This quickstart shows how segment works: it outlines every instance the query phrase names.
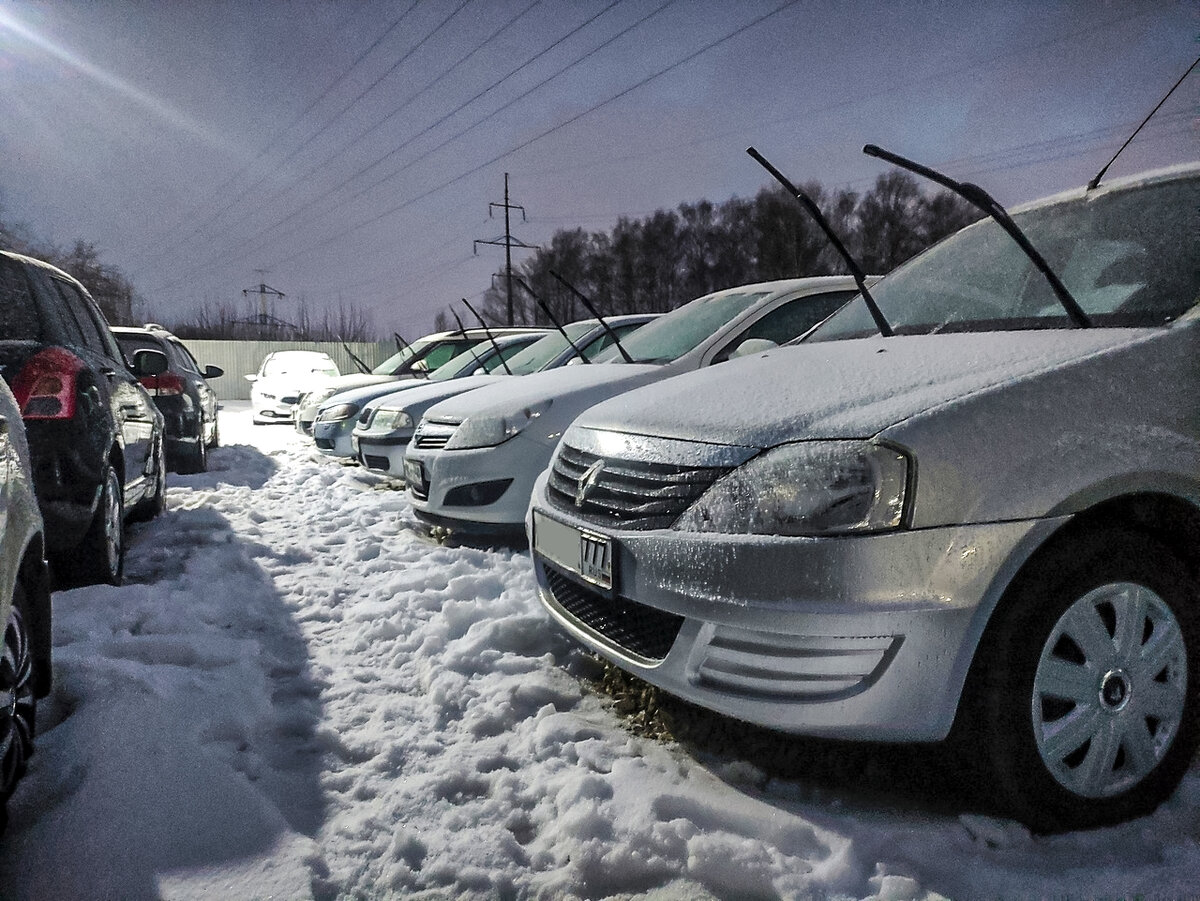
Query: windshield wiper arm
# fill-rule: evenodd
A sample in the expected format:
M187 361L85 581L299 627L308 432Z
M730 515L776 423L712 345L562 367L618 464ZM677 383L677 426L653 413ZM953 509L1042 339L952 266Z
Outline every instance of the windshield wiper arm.
M484 368L484 362L475 351L474 346L472 345L466 349L470 352L476 363L480 368ZM466 337L465 329L461 320L457 313L456 313L451 306L450 311L456 322L459 326L459 331ZM426 378L429 378L427 373Z
M1078 327L1084 328L1092 326L1091 320L1044 258L1036 249L1001 204L980 186L970 183L959 182L937 171L880 148L872 143L864 146L863 151L866 155L879 158L929 179L954 192L988 215L1013 239L1046 279L1072 322Z
M569 345L577 358L585 364L590 364L591 360L586 357L570 337L546 304L521 277L514 275L514 279L536 302Z
M856 261L847 249L813 200L793 184L752 146L746 152L768 171L811 215L836 250L846 263L865 302L882 336L889 337L894 336L894 331L871 294L866 283L865 275Z
M491 331L479 313L470 304L464 297L462 301L476 318L479 322L490 342L500 362L507 374L513 375Z
M598 320L602 327L609 336L626 363L631 363L635 362L623 346L615 332L599 313L588 298L554 270L549 270L550 274L580 300L592 315Z

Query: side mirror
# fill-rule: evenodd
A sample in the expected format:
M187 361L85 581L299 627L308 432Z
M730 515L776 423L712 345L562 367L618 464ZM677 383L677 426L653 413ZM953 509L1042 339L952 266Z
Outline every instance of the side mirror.
M139 378L158 375L166 371L169 367L168 359L165 354L159 351L147 349L142 349L134 353L131 367L134 374Z
M258 380L257 374L247 374L243 377L250 382L254 382Z
M764 352L778 347L778 344L768 339L756 338L751 338L744 341L735 348L729 355L727 359L734 359L740 357Z
M211 379L219 377L224 374L224 370L219 367L211 365L207 365L202 374L205 379Z

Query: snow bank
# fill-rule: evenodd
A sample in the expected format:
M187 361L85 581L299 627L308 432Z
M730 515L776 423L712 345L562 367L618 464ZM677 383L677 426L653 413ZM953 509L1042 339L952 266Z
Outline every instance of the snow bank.
M220 428L229 445L212 453L210 473L169 479L167 514L132 531L126 586L80 588L55 595L56 690L39 711L42 734L26 780L13 798L0 873L0 896L6 899L385 898L684 898L1187 897L1200 882L1200 775L1194 769L1175 798L1153 816L1118 828L1049 838L1033 837L1017 824L960 812L943 813L812 779L771 776L738 753L697 752L638 735L584 676L597 668L542 614L525 554L438 546L419 534L406 499L375 475L322 458L284 426L250 427L247 412L226 410Z

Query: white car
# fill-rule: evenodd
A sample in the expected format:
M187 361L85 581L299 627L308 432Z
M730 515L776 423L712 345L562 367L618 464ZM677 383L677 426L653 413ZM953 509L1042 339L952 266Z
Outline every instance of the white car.
M635 362L626 364L614 348L606 362L537 373L461 395L433 406L425 414L406 453L405 476L417 516L432 526L464 537L522 539L524 518L535 478L546 466L564 430L587 407L631 389L791 340L830 314L856 293L856 284L848 275L768 282L727 289L696 299L641 328L620 343Z
M552 616L575 637L622 668L697 704L776 729L847 739L926 742L950 737L996 809L1041 829L1091 827L1150 811L1171 792L1196 755L1200 722L1200 164L1069 194L1015 211L1013 217L1070 290L1058 296L1015 242L991 219L970 226L890 274L871 292L896 335L881 338L863 302L851 302L798 345L645 388L587 410L568 430L531 503L529 529L541 599Z
M3 805L14 790L33 751L37 699L48 695L51 685L51 605L43 523L33 489L30 458L21 413L6 383L0 381L0 620L5 624L0 672L0 697L4 698L0 714L0 829L4 820Z
M494 384L510 375L526 375L580 362L580 356L590 362L610 347L615 336L617 340L639 328L660 314L621 314L607 319L604 323L591 319L564 325L562 332L551 332L507 360L507 372L493 368L489 375L471 376L447 381L435 373L427 382L408 386L365 404L352 435L359 461L365 466L403 480L404 456L416 425L430 407L451 397Z
M254 424L282 421L291 421L294 408L303 394L310 392L339 376L337 364L329 355L322 352L299 350L286 350L271 352L264 358L257 373L244 376L251 384L251 404Z

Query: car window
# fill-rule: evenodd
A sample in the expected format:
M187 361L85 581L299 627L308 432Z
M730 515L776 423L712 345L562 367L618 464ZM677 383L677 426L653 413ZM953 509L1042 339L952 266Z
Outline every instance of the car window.
M622 345L635 362L667 363L695 348L726 324L759 302L768 292L731 292L707 296L690 302L645 325L633 333ZM622 358L614 346L598 360L615 361Z
M714 358L714 362L725 361L745 340L756 339L768 340L781 346L804 333L856 295L856 291L842 291L796 298L772 310L760 318L723 347L720 353Z
M126 333L117 334L117 341L127 361L132 363L135 353L140 350L153 350L162 352L163 348L156 340L148 336Z
M84 346L104 356L117 357L109 343L104 340L101 327L90 309L87 301L74 285L59 278L51 276L51 281L64 303L79 325L83 336Z
M508 360L509 366L513 374L527 374L539 371L569 347L567 340L562 333L555 331L541 337L531 344L523 347ZM577 344L580 338L595 327L594 323L580 322L566 325L563 330L570 339Z
M421 358L421 362L430 370L436 370L453 358L479 342L472 339L460 339L441 342L433 347Z
M499 354L494 354L484 362L484 371L488 373L496 371L506 371L504 364L508 364L513 357L522 351L527 349L538 340L535 336L525 340L517 340L501 348Z
M43 341L43 328L35 307L30 287L21 265L9 258L0 256L0 338L7 340L18 340Z
M82 327L55 287L49 273L40 266L27 266L26 271L41 318L44 332L43 340L78 348L86 347Z
M188 372L198 375L202 374L199 366L195 359L185 345L177 340L169 339L165 343L166 347L170 349L170 355L180 368Z

